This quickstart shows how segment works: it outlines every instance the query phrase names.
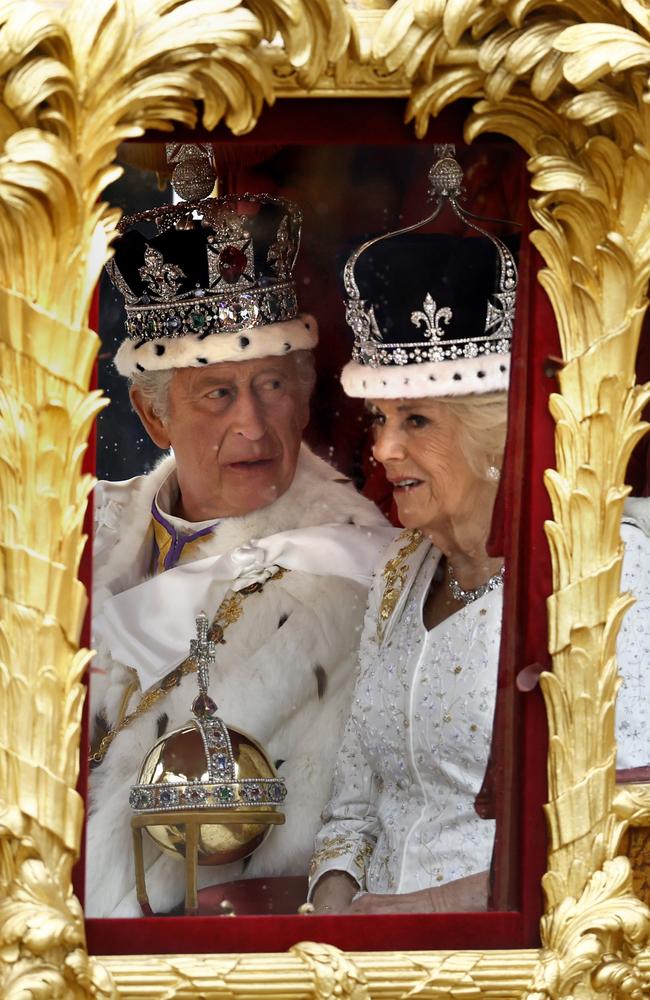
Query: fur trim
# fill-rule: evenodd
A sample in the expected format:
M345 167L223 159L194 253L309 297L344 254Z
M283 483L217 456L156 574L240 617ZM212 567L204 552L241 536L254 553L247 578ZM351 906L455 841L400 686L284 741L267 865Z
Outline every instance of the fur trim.
M239 517L224 518L213 535L206 536L195 548L196 559L225 553L255 538L262 538L281 531L333 523L347 523L368 526L386 525L385 520L374 504L357 493L351 484L341 480L340 474L302 444L293 482L285 494L268 506ZM95 489L95 528L93 552L93 622L98 615L106 598L130 588L145 579L149 574L151 506L158 489L175 468L175 456L167 454L150 473L122 482L99 482ZM92 719L103 709L112 720L121 704L124 691L123 677L104 668L110 661L101 636L93 630L92 643L98 654L91 668L90 709Z
M366 599L365 588L350 581L292 572L251 597L239 621L230 626L211 679L210 692L227 724L251 732L265 747L273 761L284 761L278 768L290 791L285 805L286 825L273 832L245 869L245 876L306 873L321 812L327 799L335 759L349 707L356 659L356 647ZM157 709L143 716L116 737L102 765L91 773L87 852L88 857L86 911L91 916L137 916L139 911L134 892L128 798L130 786L137 781L142 760L157 738L159 717L165 712L168 733L186 722L196 689L196 675L187 675ZM179 860L162 856L149 844L146 855L148 892L155 912L165 912L183 899L184 868ZM206 870L205 885L242 877L243 865Z
M308 314L301 314L299 318L285 322L244 329L232 334L213 333L201 338L195 334L176 337L159 337L152 341L138 341L128 338L122 342L115 356L114 364L120 374L129 377L138 371L167 370L173 368L196 367L227 361L242 361L274 356L281 356L294 350L311 349L318 343L318 328L315 318Z
M472 358L404 365L381 365L375 368L351 360L342 370L341 381L344 391L349 397L390 399L458 396L508 390L511 354L489 354Z
M197 558L224 553L255 538L263 538L281 531L339 522L372 526L386 524L385 520L373 503L357 493L350 483L342 479L338 471L317 456L303 443L301 447L293 482L287 491L272 504L242 516L223 518L216 533L202 541L197 549ZM150 473L122 482L99 482L95 490L95 534L94 557L96 564L93 599L96 607L105 588L112 594L121 592L146 577L140 554L147 541L146 533L151 521L151 504L161 485L175 468L175 458L171 454L165 456Z
M210 692L227 724L251 732L265 747L287 783L286 825L272 832L244 870L242 864L200 869L199 885L208 885L248 876L306 874L349 706L356 662L356 648L366 600L365 587L344 578L316 576L295 571L266 586L262 592L251 596L240 620L230 627L211 680ZM143 757L155 741L163 712L167 733L187 721L197 679L189 674L169 693L159 711L149 712L117 736L101 766L91 772L87 849L86 913L90 916L139 916L139 908L135 897L128 794L139 773ZM197 558L227 551L244 542L282 530L336 522L374 526L386 523L373 505L340 480L339 473L302 446L292 487L270 506L239 518L225 518L197 551ZM102 599L142 579L151 500L176 463L169 455L149 474L123 483L98 484L96 546L105 559L95 575L94 612L99 632ZM144 850L147 887L154 912L166 912L183 899L185 871L180 860L163 854L146 837ZM124 665L104 659L104 674L91 683L91 699L113 715L131 675ZM101 635L95 636L100 651L103 647Z

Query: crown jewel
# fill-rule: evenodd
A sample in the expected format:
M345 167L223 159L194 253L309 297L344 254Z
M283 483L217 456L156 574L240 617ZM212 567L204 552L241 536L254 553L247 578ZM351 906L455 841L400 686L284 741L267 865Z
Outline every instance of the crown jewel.
M220 197L169 205L125 217L120 223L114 258L107 265L108 274L125 299L127 335L137 347L154 340L195 336L200 340L211 334L230 333L293 320L298 316L298 304L292 271L299 248L301 216L297 207L283 198L249 194ZM155 233L147 238L138 228L153 224Z
M429 173L430 195L434 202L433 212L421 222L364 242L349 258L344 269L344 285L347 296L346 319L354 334L353 361L371 368L442 362L493 354L509 354L512 336L518 271L512 254L503 241L483 230L458 203L463 191L463 172L451 145L435 146L436 160ZM477 237L455 238L448 234L426 234L417 232L436 219L446 204L461 222L475 232ZM477 300L471 316L465 300L473 294ZM473 275L480 272L480 279L472 289ZM410 295L421 296L412 305ZM400 331L400 340L390 335Z
M197 637L190 642L190 656L196 664L199 692L192 704L193 719L187 726L156 744L146 758L141 773L141 779L147 771L147 762L156 752L159 745L173 739L192 737L192 730L198 732L203 746L204 762L198 769L202 777L184 781L180 775L175 775L173 781L159 780L141 780L131 788L129 800L132 809L137 813L214 808L249 809L253 806L278 806L286 796L286 787L283 779L272 773L272 769L267 765L270 776L242 777L239 757L242 743L250 744L263 756L263 751L248 737L231 729L216 715L217 706L208 693L210 667L216 657L216 643L210 639L208 617L202 612L196 619ZM161 770L158 762L154 774Z

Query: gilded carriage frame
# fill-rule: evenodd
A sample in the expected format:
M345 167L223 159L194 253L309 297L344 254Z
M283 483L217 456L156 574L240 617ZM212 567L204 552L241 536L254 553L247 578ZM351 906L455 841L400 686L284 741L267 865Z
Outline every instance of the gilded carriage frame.
M644 786L615 789L613 713L617 683L615 638L630 596L620 594L620 524L627 459L645 429L640 417L650 389L634 385L634 363L650 274L650 14L641 0L369 0L349 5L337 0L7 0L0 9L1 134L0 177L0 482L3 510L0 544L0 985L4 998L59 997L341 996L394 998L415 992L484 996L641 996L650 976L650 911L636 898L621 841L629 824L650 825L650 796ZM343 954L320 944L296 946L289 954L89 958L85 945L82 912L71 890L71 870L80 842L83 806L77 792L83 673L89 653L77 647L87 598L78 576L84 510L92 481L80 471L88 434L103 401L88 388L99 340L86 326L90 299L119 217L100 197L119 169L113 164L118 143L147 129L194 122L199 98L206 128L222 120L237 135L253 128L265 101L310 95L402 97L419 136L444 105L463 97L476 101L465 128L469 139L487 129L507 135L523 147L529 158L537 246L547 265L540 278L556 314L564 359L551 408L556 424L556 468L545 475L555 517L547 526L555 583L549 606L549 645L554 671L541 678L549 717L549 851L541 950Z

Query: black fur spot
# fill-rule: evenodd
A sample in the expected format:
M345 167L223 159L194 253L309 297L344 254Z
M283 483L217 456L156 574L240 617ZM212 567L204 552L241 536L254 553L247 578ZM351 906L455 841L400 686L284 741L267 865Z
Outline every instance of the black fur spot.
M428 377L430 381L436 381L436 377L433 375L429 375Z
M462 375L460 373L456 372L453 376L453 380L458 381L459 381L462 379Z
M484 378L486 374L486 372L482 370L477 372L477 377L480 378Z
M285 763L285 759L279 759L274 762L274 766L276 770L279 770L281 766Z
M143 346L147 342L147 338L142 338L141 340L137 342L134 346L134 350L136 350Z
M328 680L327 675L324 669L321 665L318 664L313 668L316 679L318 699L322 700L326 691Z
M243 336L239 338L239 344L242 349L248 347L250 343L250 339L247 337Z
M94 742L100 742L103 737L109 732L110 728L106 715L103 709L95 715L95 727Z
M162 713L157 720L157 739L163 736L167 729L169 719L167 713Z
M196 359L198 363L203 364L208 364L208 359L203 357L197 357Z
M138 371L143 372L145 371L145 368L141 365L138 363L136 363L136 367Z
M285 353L291 350L291 344L287 342L286 341L283 345L283 350L284 348Z
M288 618L287 614L283 613L280 617L279 621L278 622L278 628L280 628L284 625Z
M507 370L505 365L500 365L500 371L501 373L505 373L506 371Z
M102 761L92 761L92 755L99 750L102 739L107 735L110 730L110 725L103 709L95 715L94 722L94 730L92 735L90 748L91 758L90 768L96 768Z
M164 354L166 349L164 345L160 344L155 344L154 346L156 354L156 355L161 356Z

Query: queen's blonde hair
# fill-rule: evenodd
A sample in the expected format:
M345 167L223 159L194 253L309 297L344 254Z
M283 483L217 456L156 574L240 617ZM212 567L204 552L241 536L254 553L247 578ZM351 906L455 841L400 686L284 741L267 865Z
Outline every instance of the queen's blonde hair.
M507 433L508 393L501 391L490 393L453 397L440 397L438 401L444 404L450 411L458 424L459 432L459 446L469 466L479 479L489 479L488 470L492 466L500 470L502 465Z

